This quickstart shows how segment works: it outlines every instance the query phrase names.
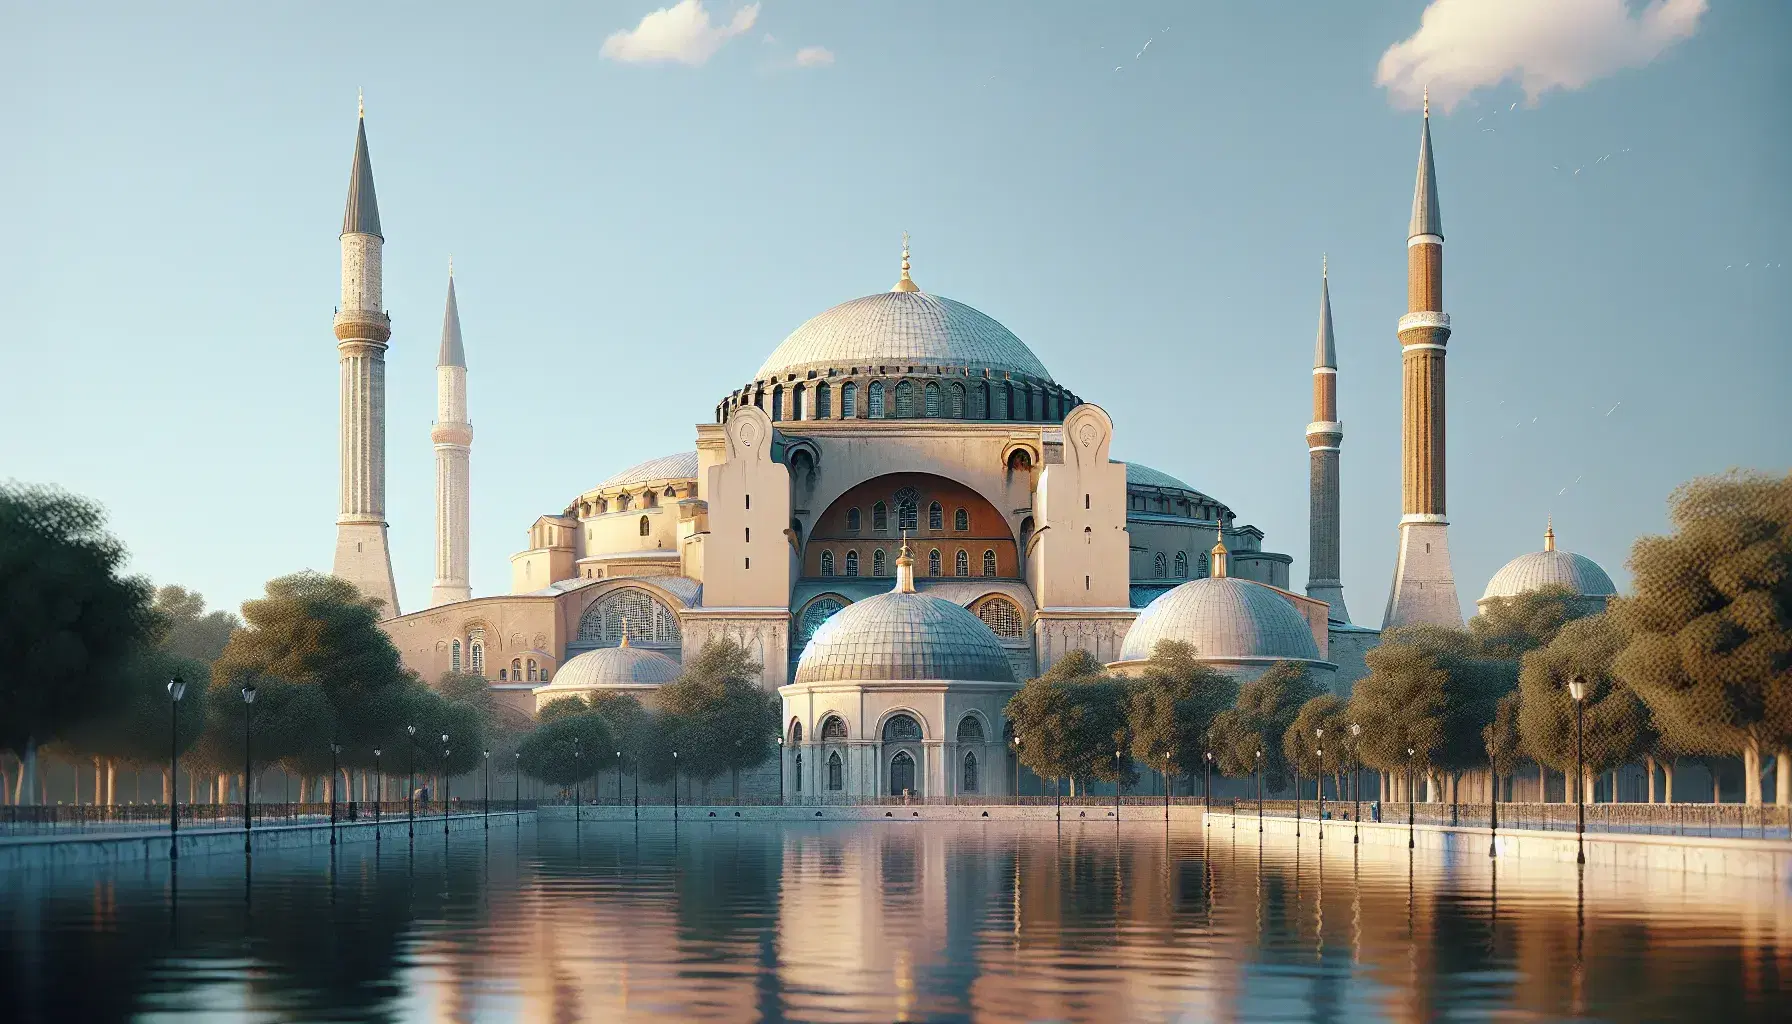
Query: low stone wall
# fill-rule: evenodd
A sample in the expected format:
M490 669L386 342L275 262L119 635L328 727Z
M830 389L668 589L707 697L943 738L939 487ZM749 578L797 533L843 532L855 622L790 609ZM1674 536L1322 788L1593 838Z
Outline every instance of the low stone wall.
M1410 840L1414 848L1442 852L1448 859L1477 858L1506 858L1541 859L1573 864L1584 845L1586 864L1649 870L1667 870L1773 879L1792 884L1792 842L1780 840L1593 832L1586 833L1583 845L1572 832L1500 829L1496 836L1487 829L1418 824L1409 829L1403 822L1300 819L1298 827L1302 840L1349 846L1357 835L1363 847L1405 850ZM1210 828L1237 832L1240 838L1258 835L1259 817L1246 811L1238 814L1216 811L1211 815ZM1260 820L1264 834L1295 836L1298 825L1294 818L1267 816Z
M1052 804L921 804L907 805L844 804L836 805L802 805L736 806L682 805L676 809L679 821L742 820L797 822L821 820L848 821L940 820L953 821L1003 820L1060 821L1060 810ZM586 821L600 822L637 820L637 810L629 805L588 805L577 809L576 817ZM1115 821L1115 807L1111 805L1067 805L1061 808L1061 821ZM1165 822L1166 808L1161 804L1125 804L1120 809L1120 820L1128 822ZM638 821L672 821L674 810L672 805L642 805L638 810ZM541 820L572 822L576 815L574 806L543 806L538 810ZM1172 805L1169 809L1169 820L1198 822L1203 814L1200 805Z
M0 872L23 870L54 870L65 867L168 860L171 849L167 830L13 837L0 842ZM330 845L332 825L324 823L257 826L251 833L253 853ZM243 852L243 829L195 828L178 832L180 859ZM404 817L373 821L340 822L334 827L338 843L368 843L376 841L406 841L412 824ZM445 819L448 833L486 830L488 818L480 814L460 814ZM489 828L508 828L533 819L535 812L492 812L489 817ZM443 816L419 817L413 823L418 838L444 835Z

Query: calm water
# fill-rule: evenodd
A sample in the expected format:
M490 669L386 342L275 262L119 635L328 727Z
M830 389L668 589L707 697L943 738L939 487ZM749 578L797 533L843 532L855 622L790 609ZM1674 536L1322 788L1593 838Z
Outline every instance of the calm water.
M1253 834L1197 825L908 824L686 824L681 827L561 823L392 843L288 854L187 859L172 876L167 864L0 879L0 1020L840 1020L1413 1020L1441 1018L1787 1020L1792 973L1792 893L1744 879L1578 872L1572 864L1447 864L1398 850L1272 838L1260 852Z

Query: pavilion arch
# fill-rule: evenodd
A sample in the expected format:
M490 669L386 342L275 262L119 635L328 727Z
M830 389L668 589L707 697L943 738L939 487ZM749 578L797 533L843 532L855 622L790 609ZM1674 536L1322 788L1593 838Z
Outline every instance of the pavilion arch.
M850 729L846 717L837 712L827 712L815 730L816 743L844 742L851 738Z
M801 576L815 580L828 577L822 555L830 553L833 575L849 574L850 554L857 552L860 575L876 576L876 551L886 550L886 559L894 556L907 508L913 513L909 536L919 558L926 560L935 549L941 553L941 577L956 571L957 555L966 554L967 576L980 575L985 551L996 551L997 577L1017 579L1024 575L1008 517L978 489L945 475L919 472L898 472L872 477L836 494L828 504L812 503L810 508L821 507L799 549ZM956 512L965 509L967 529L957 529ZM879 530L878 508L886 510ZM946 509L954 510L954 517L946 517ZM855 530L853 510L859 511Z
M955 742L966 743L984 743L997 734L982 712L976 709L970 709L960 716L953 729L952 738ZM968 740L963 738L967 723L975 726L979 733L976 737Z
M678 613L688 605L685 599L643 577L623 577L596 584L579 592L589 597L567 624L571 638L567 644L568 653L618 645L621 637L621 618L627 614L630 645L658 650L679 660L682 654L682 625ZM644 621L637 621L637 616L644 616Z
M803 727L799 718L793 716L788 724L786 734L787 742L793 746L801 744L803 740Z
M937 738L926 717L912 707L900 706L885 711L877 720L870 736L883 743L884 732L891 720L903 715L912 719L920 726L921 736L920 740L892 742L914 742L923 743Z

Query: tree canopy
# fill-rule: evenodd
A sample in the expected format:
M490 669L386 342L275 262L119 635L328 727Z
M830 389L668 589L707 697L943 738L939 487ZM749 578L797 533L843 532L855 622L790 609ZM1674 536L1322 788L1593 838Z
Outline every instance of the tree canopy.
M1199 765L1208 748L1208 734L1216 717L1237 701L1238 685L1230 676L1198 661L1194 647L1177 641L1161 641L1155 646L1149 666L1127 686L1125 713L1132 737L1132 757L1156 769L1166 770L1171 774L1187 771Z
M1584 705L1584 765L1594 775L1634 760L1650 748L1654 739L1647 709L1631 688L1613 675L1612 666L1630 638L1618 619L1609 613L1569 623L1547 647L1525 654L1520 678L1518 726L1525 751L1537 762L1572 776L1576 768L1574 703L1566 683L1577 674L1585 678L1588 687Z
M656 734L662 742L670 741L679 754L676 771L706 780L728 772L751 768L768 761L777 745L780 713L776 696L766 692L756 682L762 667L752 661L745 649L732 640L708 641L674 681L658 691L660 714L670 721Z
M1237 777L1249 776L1261 769L1265 788L1277 791L1289 782L1290 774L1282 740L1303 705L1323 691L1301 662L1279 661L1261 675L1239 688L1236 705L1216 717L1211 731L1216 763L1223 773Z
M1546 646L1566 624L1582 616L1585 603L1571 588L1561 585L1551 585L1511 597L1491 599L1468 624L1470 635L1483 657L1516 661L1529 651Z
M1350 719L1362 726L1357 749L1364 764L1388 772L1443 770L1460 771L1486 763L1482 729L1491 722L1499 699L1515 687L1516 664L1510 660L1484 657L1478 645L1467 631L1424 625L1390 630L1366 658L1370 674L1358 682L1350 701Z
M1086 651L1074 650L1061 657L1042 675L1025 683L1008 701L1005 712L1014 725L1019 761L1042 778L1099 779L1116 782L1124 772L1129 783L1137 776L1129 762L1117 766L1113 752L1130 748L1126 695L1122 684L1108 675L1099 661Z
M168 584L155 589L152 608L156 616L155 643L163 650L209 666L220 657L234 631L242 626L241 620L235 615L222 609L206 612L203 596L178 585Z
M1345 770L1347 761L1349 720L1346 701L1333 693L1322 692L1303 703L1282 738L1282 752L1288 762L1306 776L1335 775Z

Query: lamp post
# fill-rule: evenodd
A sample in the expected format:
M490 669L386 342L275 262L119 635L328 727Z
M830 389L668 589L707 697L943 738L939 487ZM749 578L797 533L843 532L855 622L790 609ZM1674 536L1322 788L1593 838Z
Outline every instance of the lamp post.
M616 753L616 771L617 775L616 782L617 804L619 807L621 803L622 787L622 753L619 749Z
M384 779L381 769L382 748L376 746L373 751L375 761L376 781L376 798L374 806L374 817L377 826L381 819L381 807L384 795ZM376 826L376 838L380 835L379 831Z
M1324 728L1315 728L1316 744L1315 750L1316 758L1316 788L1317 810L1316 815L1319 822L1319 838L1323 841L1325 816L1323 787L1325 776L1322 741Z
M513 780L515 789L513 800L513 813L520 815L520 782L521 778L520 763L520 750L513 752ZM520 829L520 816L515 823Z
M1171 752L1165 751L1163 755L1164 761L1163 775L1164 779L1165 801L1165 821L1168 822L1170 817L1171 791L1170 771L1171 763Z
M416 727L412 723L405 726L408 738L407 777L407 804L408 836L414 837L415 814L414 801L415 788L414 783L414 774L416 750L416 743L415 739Z
M251 800L252 770L251 745L251 722L252 706L258 691L252 683L247 683L240 690L245 708L245 727L244 731L245 765L242 788L244 806L243 817L245 835L244 840L244 850L247 854L251 848L252 805Z
M484 828L489 832L490 798L490 751L487 749L482 751L484 773L482 801L483 805Z
M451 752L448 746L450 739L449 733L444 732L441 736L443 747L442 772L444 803L444 815L443 830L445 838L449 833L450 800L451 788L451 778L449 774L449 760Z
M1360 843L1360 762L1357 751L1361 729L1359 724L1353 722L1350 726L1351 737L1350 762L1352 766L1351 779L1353 802L1353 843Z
M1299 733L1294 734L1293 778L1294 786L1295 834L1298 840L1301 834L1301 791L1300 787L1301 775L1299 768L1300 760L1299 745Z
M1575 709L1575 748L1577 769L1575 782L1577 817L1577 863L1585 864L1584 847L1585 815L1584 811L1585 789L1585 772L1583 743L1585 699L1587 695L1587 681L1583 675L1576 673L1568 678L1568 686Z
M574 736L575 780L575 825L580 821L582 812L582 750L580 737Z
M1210 749L1204 753L1205 769L1204 791L1203 798L1204 822L1211 809L1211 781L1214 757Z
M779 796L779 803L781 807L785 802L785 796L784 794L785 786L784 746L785 742L784 737L781 733L777 738L779 750L780 781Z
M1259 748L1254 755L1254 759L1257 787L1259 818L1259 833L1264 832L1262 760L1262 752Z
M673 783L673 799L674 812L673 819L675 823L678 819L679 801L679 778L677 766L678 752L674 749L672 756L674 762Z
M169 786L170 860L178 860L178 777L178 706L186 691L186 683L182 676L174 675L166 686L170 697L170 761Z
M1115 755L1116 785L1115 804L1115 816L1117 824L1120 819L1121 793L1123 781L1121 760L1122 752L1116 748Z
M1497 856L1497 837L1498 821L1497 810L1499 799L1499 783L1495 753L1495 746L1491 738L1486 741L1486 751L1489 757L1490 777L1490 836L1489 857Z
M330 744L330 748L332 755L332 767L329 791L330 795L330 820L331 828L330 841L331 845L336 845L338 840L337 831L337 808L338 760L341 749L340 744L333 739Z
M1407 778L1409 813L1409 850L1415 848L1415 824L1414 761L1416 750L1409 746L1406 750L1409 760L1406 774Z

